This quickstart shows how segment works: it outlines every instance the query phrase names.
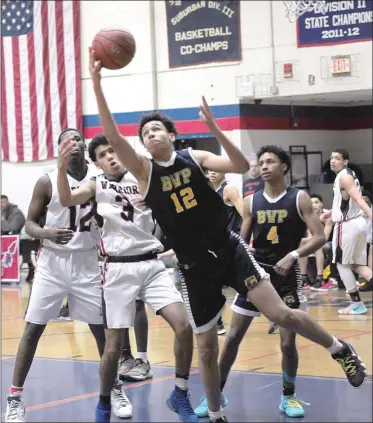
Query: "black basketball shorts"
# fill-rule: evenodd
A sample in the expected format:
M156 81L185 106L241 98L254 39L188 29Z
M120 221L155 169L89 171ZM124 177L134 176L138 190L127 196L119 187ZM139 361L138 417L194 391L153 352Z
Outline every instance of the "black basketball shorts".
M265 271L258 265L242 239L232 231L230 236L224 244L216 248L200 253L197 259L184 260L178 263L178 268L183 299L185 303L191 325L195 333L201 333L210 330L217 322L224 308L226 300L221 290L224 285L232 287L241 295L246 297L248 291L265 278L269 278Z
M271 282L279 295L288 307L294 309L299 309L307 310L308 303L306 298L303 294L302 281L298 264L296 263L286 276L282 276L275 272L274 266L259 263L270 276ZM257 309L253 303L251 303L247 297L237 294L231 306L231 310L239 314L253 317L257 317L261 316L261 312Z

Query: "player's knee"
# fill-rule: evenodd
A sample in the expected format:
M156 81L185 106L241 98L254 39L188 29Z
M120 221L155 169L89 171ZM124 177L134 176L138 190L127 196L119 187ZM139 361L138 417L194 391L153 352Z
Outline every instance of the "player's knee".
M199 345L199 359L203 364L206 368L206 366L216 365L218 358L218 356L219 352L218 347L212 344L206 343L207 344Z
M292 322L295 318L293 311L288 307L286 305L282 305L284 306L279 307L275 310L273 310L273 314L265 316L269 319L274 322L280 326L285 328L289 328L293 327Z
M175 327L175 336L180 340L184 340L193 337L193 333L192 328L187 318L185 319L180 319Z
M282 338L280 343L282 354L287 357L292 357L296 356L297 352L296 348L295 337L291 336L291 337Z

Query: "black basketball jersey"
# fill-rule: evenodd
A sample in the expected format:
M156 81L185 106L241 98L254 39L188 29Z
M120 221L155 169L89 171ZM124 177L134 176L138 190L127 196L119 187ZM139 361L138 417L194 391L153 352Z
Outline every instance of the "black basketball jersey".
M251 212L253 219L253 246L256 250L255 257L259 263L274 265L281 259L290 252L298 248L301 240L305 235L306 225L300 214L298 203L300 191L293 187L288 187L285 192L275 199L271 199L263 190L257 192L252 196Z
M240 215L234 205L229 205L225 203L224 203L228 218L228 230L232 231L238 234L240 234L241 227L242 223L242 219ZM224 189L228 184L226 180L216 191L224 201Z
M152 209L153 215L179 259L183 257L198 257L202 251L210 250L214 251L220 244L228 239L229 233L227 229L228 219L223 201L210 184L198 163L194 158L191 149L184 149L173 153L171 160L166 165L151 161L152 167L148 189L145 199L146 204Z

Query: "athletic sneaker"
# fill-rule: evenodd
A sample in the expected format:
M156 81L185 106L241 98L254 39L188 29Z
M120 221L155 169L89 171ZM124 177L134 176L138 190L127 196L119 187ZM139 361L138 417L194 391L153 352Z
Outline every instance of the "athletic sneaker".
M71 319L69 313L69 309L68 305L64 305L60 310L60 311L59 315L58 320L66 320L71 321Z
M324 283L325 285L325 281L322 278L318 277L316 277L315 282L313 284L310 288L310 290L315 291L316 291L323 286Z
M364 292L368 292L373 291L373 278L370 279L370 280L363 285L360 285L360 287L359 291Z
M121 356L119 360L118 369L118 374L120 379L123 380L127 373L134 367L135 367L136 363L135 359L132 357L127 357Z
M339 314L346 315L358 315L365 314L367 313L367 309L364 303L362 302L352 302L349 306L343 309L339 309L338 312Z
M217 325L217 331L218 335L222 335L226 333L226 328L225 330L224 324L220 324L222 325Z
M207 400L206 396L203 396L200 403L194 411L195 414L200 418L208 417L208 407ZM226 407L228 403L228 399L226 397L222 392L221 394L221 404L222 408Z
M193 422L198 423L198 417L194 412L190 402L190 398L188 392L181 389L176 386L175 387L166 403L169 408L173 411L177 413L179 416L180 421L185 422Z
M135 361L135 365L127 372L124 375L125 380L143 381L147 379L153 378L153 374L150 363L148 361L146 362L139 358L138 357Z
M362 386L366 379L368 374L367 369L365 365L359 357L357 353L352 344L342 340L338 340L343 345L343 349L339 352L335 354L332 354L332 358L336 360L340 364L346 375L349 382L354 388L358 388Z
M5 418L5 422L25 422L25 409L22 397L20 394L9 394L7 397L7 405Z
M111 403L112 409L115 415L120 418L130 418L132 415L132 405L128 398L120 386L118 385L112 389L111 394Z
M289 417L304 417L304 410L301 404L302 401L295 398L295 394L293 395L286 396L282 395L281 398L281 402L279 408L282 411Z
M328 292L332 290L338 290L338 287L335 286L331 280L327 280L329 281L324 282L320 288L316 289L315 290L315 291L322 292Z
M279 325L271 321L270 322L269 328L268 330L268 334L272 334L278 329Z
M225 416L222 417L217 419L213 421L211 420L208 422L213 423L228 423L228 422Z

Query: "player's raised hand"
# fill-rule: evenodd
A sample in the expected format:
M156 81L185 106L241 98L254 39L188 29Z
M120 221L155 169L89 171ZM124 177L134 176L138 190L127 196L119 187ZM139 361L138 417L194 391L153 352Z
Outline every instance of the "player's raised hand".
M71 229L65 228L51 228L44 230L46 231L45 238L57 244L61 244L63 245L68 243L72 238L74 234L74 233Z
M201 102L199 115L202 122L204 122L209 128L214 126L215 125L216 125L214 118L204 96L202 96L202 102Z
M62 141L59 147L58 162L58 166L67 169L71 154L76 151L77 151L77 143L74 136L72 135L66 138L66 139Z
M89 64L89 69L93 83L100 83L101 77L101 72L102 66L101 61L96 60L96 55L94 50L90 46L89 49L89 59L90 57Z

